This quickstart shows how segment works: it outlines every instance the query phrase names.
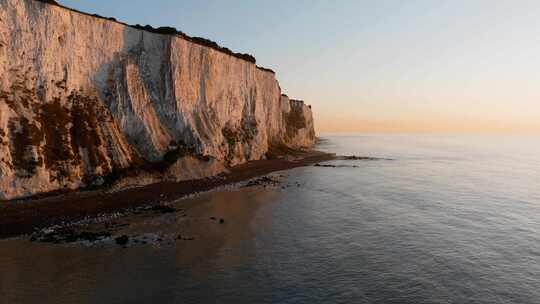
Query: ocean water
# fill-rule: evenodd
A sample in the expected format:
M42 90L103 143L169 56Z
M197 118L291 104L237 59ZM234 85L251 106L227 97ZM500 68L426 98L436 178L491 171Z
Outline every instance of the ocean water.
M343 303L540 303L540 138L531 136L445 135L360 135L338 136L327 135L317 149L344 155L360 155L392 159L371 161L331 161L339 167L304 167L285 172L282 183L291 187L244 188L202 195L188 203L205 205L211 211L226 215L228 227L212 246L190 250L193 245L131 248L91 248L56 246L31 243L26 240L0 241L0 303ZM179 219L169 218L152 226L154 230L174 230Z

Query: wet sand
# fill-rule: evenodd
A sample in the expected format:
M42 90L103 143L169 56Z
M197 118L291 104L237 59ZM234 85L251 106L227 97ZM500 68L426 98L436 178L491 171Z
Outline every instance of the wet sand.
M206 191L247 180L274 172L313 164L324 161L332 160L336 155L315 151L298 153L293 160L283 158L267 160L254 161L231 168L229 173L223 174L220 179L214 178L181 182L165 182L114 192L108 192L107 190L85 191L76 192L50 197L3 203L0 204L0 238L6 238L31 233L39 229L47 227L94 217L99 215L123 211L132 208L143 206L159 205L167 202L171 202L192 194Z
M29 236L0 240L1 257L0 264L5 274L19 274L0 276L0 292L8 303L78 303L115 302L111 299L130 299L134 302L141 302L141 293L147 290L159 290L171 271L184 277L195 277L203 280L208 277L209 266L216 260L232 267L246 261L246 256L232 253L253 245L254 229L269 227L271 219L268 214L287 190L282 188L289 184L286 172L272 173L272 178L281 180L279 184L244 187L214 191L168 203L171 208L175 208L178 212L162 214L150 212L134 212L92 223L69 226L76 231L108 231L112 233L111 237L91 243L86 242L58 244L30 240ZM123 235L129 236L129 241L124 247L115 243L115 238ZM170 294L165 293L158 295L158 302L170 302ZM222 224L218 219L225 219Z

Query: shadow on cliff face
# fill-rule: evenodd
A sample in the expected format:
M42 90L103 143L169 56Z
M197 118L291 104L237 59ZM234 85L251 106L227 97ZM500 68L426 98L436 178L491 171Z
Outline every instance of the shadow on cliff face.
M103 103L110 111L123 136L132 149L134 154L133 160L128 167L115 170L106 180L113 181L125 175L134 176L138 171L153 172L163 172L180 158L186 156L193 156L201 160L208 161L209 157L201 154L196 148L198 141L192 129L180 115L175 94L174 79L171 62L172 37L160 36L126 27L123 33L124 48L114 56L113 60L101 66L95 74L94 81L99 96Z
M299 105L294 104L298 101L291 100L291 105L290 112L285 115L286 133L287 139L292 140L296 136L299 130L307 127L306 120L303 110L303 104Z
M258 128L255 116L255 109L257 94L256 88L251 88L245 101L239 126L222 128L214 108L210 106L207 97L207 88L210 60L208 47L193 47L200 65L198 77L199 83L198 99L194 101L182 100L180 96L176 96L175 76L172 65L173 57L173 44L176 38L172 36L152 34L125 26L123 34L124 47L113 61L103 66L97 74L96 85L101 84L102 98L118 121L130 123L120 126L129 142L144 160L154 162L160 161L171 149L155 144L163 137L167 138L166 144L170 143L174 146L182 145L200 155L205 154L208 148L204 143L211 143L224 135L228 161L240 151L250 161L253 146L252 142L258 134ZM190 103L195 102L193 109L181 109L178 104ZM141 87L141 94L132 94L134 84ZM222 147L212 146L209 151L216 149L222 149ZM140 113L143 105L144 115ZM186 70L190 67L180 67Z
M166 39L145 41L145 32L125 27L123 34L124 48L116 54L113 60L100 67L96 73L94 81L101 99L110 110L128 142L134 149L140 157L148 161L159 161L166 152L167 146L171 140L175 142L172 130L177 129L176 115L170 115L177 112L173 88L170 87L171 79L170 64L166 61L170 55L170 39ZM146 48L145 43L154 45Z
M228 146L228 152L224 160L229 164L233 162L238 149L239 148L246 161L253 160L253 146L258 144L255 139L259 134L258 123L255 116L257 93L256 86L250 89L248 96L246 96L242 110L242 114L239 126L235 126L228 124L220 130Z

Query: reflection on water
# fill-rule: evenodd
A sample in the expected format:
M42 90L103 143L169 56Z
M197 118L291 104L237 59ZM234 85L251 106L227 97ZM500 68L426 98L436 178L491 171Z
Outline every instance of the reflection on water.
M501 136L373 136L328 137L319 148L339 153L391 158L391 161L334 161L338 165L357 165L334 168L310 167L289 171L284 183L300 183L300 187L243 188L233 191L211 193L178 203L186 208L189 219L174 215L128 219L132 223L125 233L151 232L166 235L186 233L197 237L194 241L176 242L169 246L141 246L125 249L119 247L89 248L59 246L31 243L24 240L0 241L0 292L7 303L144 303L152 301L176 303L540 303L540 146L538 138ZM224 217L226 221L223 226L209 221L208 216Z

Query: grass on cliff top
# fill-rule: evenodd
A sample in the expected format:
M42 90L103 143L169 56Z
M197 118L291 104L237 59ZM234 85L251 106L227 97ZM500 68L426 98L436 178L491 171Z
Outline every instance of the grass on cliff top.
M155 28L149 25L143 26L139 24L133 25L128 24L111 17L104 17L97 14L91 14L67 7L58 3L54 0L33 0L35 1L57 6L74 12L118 23L126 26L153 33L168 35L174 35L196 44L211 48L218 51L237 58L256 64L256 58L250 54L234 52L228 48L220 46L219 44L211 40L201 37L192 37L173 27L163 27ZM276 74L273 70L263 67L257 66L258 69Z

